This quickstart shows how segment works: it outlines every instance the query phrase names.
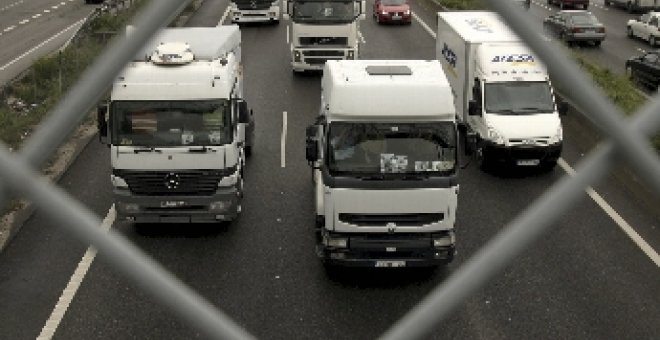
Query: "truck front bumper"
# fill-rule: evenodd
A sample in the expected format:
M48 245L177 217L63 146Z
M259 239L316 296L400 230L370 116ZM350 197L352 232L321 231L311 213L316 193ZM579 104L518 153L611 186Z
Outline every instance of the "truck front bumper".
M355 234L326 232L321 243L317 244L317 254L325 264L348 267L431 267L450 263L454 259L455 249L453 231L441 231L443 232L418 234L412 233L401 234L397 233L389 234ZM434 240L446 240L440 245L434 245ZM345 246L337 244L336 240L345 240Z
M264 22L275 22L279 21L279 7L262 10L244 10L232 9L230 16L232 23L241 23Z
M239 190L235 187L221 188L212 196L135 196L125 189L114 189L115 207L117 215L117 220L138 223L214 223L233 220L238 216L241 198Z
M545 146L507 146L486 141L484 141L483 151L485 156L489 162L493 162L504 163L512 165L539 165L556 163L561 154L562 146L562 142Z
M349 49L315 49L295 48L291 51L292 63L292 67L294 71L305 71L322 70L326 61L329 60L352 60L357 59L357 49L347 48Z

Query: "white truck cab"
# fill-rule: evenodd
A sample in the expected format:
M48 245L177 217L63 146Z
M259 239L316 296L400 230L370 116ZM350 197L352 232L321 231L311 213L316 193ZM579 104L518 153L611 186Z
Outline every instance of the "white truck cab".
M241 23L268 22L276 24L279 23L280 17L280 8L279 4L280 0L230 0L230 11L229 16L232 23L240 24Z
M358 58L360 41L359 34L359 21L365 18L366 1L361 0L283 0L283 6L284 10L283 19L291 19L291 28L287 32L287 40L291 54L291 64L294 72L319 71L323 69L324 63L328 60L353 60Z
M474 146L481 168L488 168L495 165L538 166L549 169L555 166L561 152L563 136L559 112L565 112L566 104L556 105L554 93L545 66L504 22L497 13L476 11L438 12L438 28L436 52L452 86L457 106L457 120L475 140Z
M168 28L161 30L125 68L113 84L109 104L99 106L98 123L101 141L109 144L112 170L111 179L118 219L138 223L213 223L235 219L241 211L245 155L251 151L254 125L252 115L243 99L239 28L234 25L209 28Z
M308 162L312 166L315 189L317 253L326 265L381 267L431 266L452 262L455 251L454 227L458 197L457 134L454 105L450 86L438 62L417 60L382 60L336 61L326 62L322 80L322 95L320 113L316 122L307 129L306 153Z

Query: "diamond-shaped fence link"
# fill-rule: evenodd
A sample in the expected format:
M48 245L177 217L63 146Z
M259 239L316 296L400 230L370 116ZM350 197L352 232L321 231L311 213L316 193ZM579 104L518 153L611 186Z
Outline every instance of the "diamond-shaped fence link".
M409 339L422 338L472 294L484 286L553 225L557 218L584 195L584 190L605 176L618 163L627 162L656 194L660 194L660 160L648 140L660 128L660 101L656 98L643 107L632 120L623 118L622 114L564 53L544 40L538 26L511 2L500 0L487 1L546 63L554 82L561 87L570 84L571 103L609 137L577 166L577 173L572 177L566 177L551 188L512 221L494 238L399 321L383 334L382 339ZM0 144L0 184L27 198L71 233L103 254L114 267L181 318L210 338L232 338L249 339L253 337L228 317L181 282L120 235L111 231L106 233L100 229L101 219L58 187L42 177L37 171L49 158L106 91L116 75L154 33L184 8L190 1L170 0L151 1L134 20L139 24L133 34L113 41L102 55L40 125L18 153L12 154L4 144Z

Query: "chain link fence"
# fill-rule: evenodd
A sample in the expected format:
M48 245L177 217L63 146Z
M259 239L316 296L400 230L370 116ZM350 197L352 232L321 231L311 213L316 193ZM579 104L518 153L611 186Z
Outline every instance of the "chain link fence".
M492 0L487 4L500 14L509 24L547 64L553 81L560 86L572 88L570 102L610 138L599 146L580 163L574 176L564 178L546 192L513 220L497 235L407 314L382 335L382 339L419 339L430 333L438 322L450 316L452 311L489 281L552 227L557 218L584 196L584 190L607 175L617 163L628 163L656 194L660 194L660 160L649 142L650 138L660 128L660 100L653 99L631 119L626 121L621 113L560 49L542 39L537 25L510 1ZM30 200L71 233L103 254L116 269L209 338L226 338L249 339L254 337L201 297L120 235L111 231L106 233L100 229L101 219L57 186L42 177L38 171L69 134L102 97L116 75L148 39L165 23L170 22L189 2L178 0L150 1L134 20L140 24L133 34L113 40L105 51L49 113L29 139L25 140L19 153L11 153L7 145L0 145L0 173L3 185Z

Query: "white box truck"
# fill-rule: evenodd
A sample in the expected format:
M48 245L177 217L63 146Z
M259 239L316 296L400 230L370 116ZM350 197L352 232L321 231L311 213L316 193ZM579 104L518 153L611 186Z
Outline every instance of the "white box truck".
M112 86L109 103L99 106L98 123L100 139L110 147L114 201L118 219L138 223L210 223L235 219L241 211L245 157L252 149L254 125L251 111L243 99L240 46L241 38L237 25L204 28L166 28L160 31L123 70Z
M270 22L275 24L279 23L280 15L280 11L279 0L230 0L230 11L229 16L232 23Z
M465 128L471 138L481 168L486 169L496 165L536 166L552 170L560 156L562 147L562 128L559 112L564 113L568 107L563 103L556 105L555 97L546 68L542 63L496 13L481 11L438 12L436 51L437 59L441 61L454 92L459 126Z
M365 19L366 0L283 0L283 6L284 10L283 19L291 19L291 25L287 32L287 42L290 48L292 68L294 72L315 71L322 70L324 63L328 60L353 60L358 58L359 52L359 21Z
M306 129L306 157L312 169L315 189L317 252L325 266L407 267L412 266L435 266L451 262L455 253L455 239L454 228L458 198L457 133L454 104L450 86L438 61L406 60L333 60L326 63L322 78L322 92L320 113L315 123Z

